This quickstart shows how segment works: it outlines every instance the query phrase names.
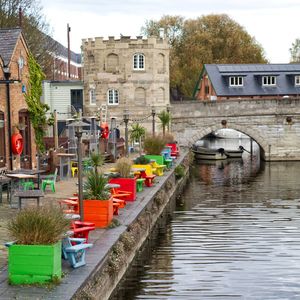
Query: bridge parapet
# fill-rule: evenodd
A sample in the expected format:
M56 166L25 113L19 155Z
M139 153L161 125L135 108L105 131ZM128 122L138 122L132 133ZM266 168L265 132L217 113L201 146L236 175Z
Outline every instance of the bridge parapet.
M190 146L196 141L208 134L224 127L234 129L246 134L257 142L260 147L262 158L269 161L292 160L300 160L300 98L289 99L251 100L237 100L201 102L196 102L189 101L172 103L171 109L172 119L172 124L171 128L179 143L186 146Z

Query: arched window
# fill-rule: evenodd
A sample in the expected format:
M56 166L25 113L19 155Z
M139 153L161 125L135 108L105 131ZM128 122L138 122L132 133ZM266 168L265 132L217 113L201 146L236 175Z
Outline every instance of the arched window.
M109 89L107 92L107 101L108 105L118 105L119 103L119 91L115 89Z
M135 103L138 105L145 105L146 103L146 92L144 88L140 87L139 87L135 89Z
M166 72L165 59L165 58L164 54L160 53L158 55L158 73L160 73L161 74Z
M165 99L165 92L164 87L163 89L162 87L158 89L156 93L156 101L160 103L163 103Z
M107 64L106 71L109 72L116 72L118 68L119 62L119 58L117 54L112 53L107 56Z
M133 69L136 70L144 70L145 68L145 58L144 54L138 53L133 56Z

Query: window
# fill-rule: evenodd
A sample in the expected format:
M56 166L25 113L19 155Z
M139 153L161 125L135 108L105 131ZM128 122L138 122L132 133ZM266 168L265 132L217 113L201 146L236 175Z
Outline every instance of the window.
M300 86L300 75L296 75L295 78L295 86Z
M143 54L135 54L133 57L133 69L136 70L144 70L145 68L145 58Z
M107 99L108 105L118 105L119 103L119 94L118 90L114 89L109 89L107 93Z
M263 76L262 79L262 85L265 86L275 86L276 84L276 77L274 76Z
M229 85L232 86L243 86L243 77L239 76L235 76L233 77L229 77Z
M96 96L95 89L90 89L89 93L90 101L90 105L96 105Z

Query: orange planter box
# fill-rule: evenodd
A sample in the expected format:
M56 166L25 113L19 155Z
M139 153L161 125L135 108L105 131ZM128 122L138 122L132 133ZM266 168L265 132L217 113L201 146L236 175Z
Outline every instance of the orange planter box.
M88 222L92 222L95 223L95 227L100 228L106 228L111 222L113 218L113 199L111 198L108 200L84 200L83 202L84 214L84 221Z

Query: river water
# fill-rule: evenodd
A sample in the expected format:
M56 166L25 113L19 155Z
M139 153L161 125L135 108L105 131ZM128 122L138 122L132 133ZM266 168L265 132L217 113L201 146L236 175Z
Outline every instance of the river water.
M282 162L262 163L259 159L258 148L255 144L253 159L245 152L242 160L237 160L207 163L196 163L192 169L190 182L178 204L172 218L152 242L152 247L147 249L146 254L138 259L126 279L113 299L180 299L184 300L195 299L257 299L261 300L272 299L300 299L300 166L300 162ZM240 144L249 150L249 140L219 140L209 143L215 146L234 149Z

